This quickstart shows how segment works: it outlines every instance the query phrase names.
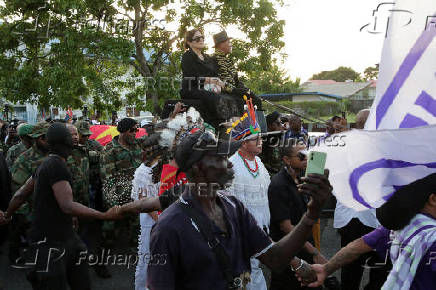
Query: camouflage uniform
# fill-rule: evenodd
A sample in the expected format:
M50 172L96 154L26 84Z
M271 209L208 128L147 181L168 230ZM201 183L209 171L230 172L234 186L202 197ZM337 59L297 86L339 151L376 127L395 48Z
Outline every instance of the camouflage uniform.
M102 171L102 175L104 179L103 193L105 201L108 205L124 204L132 200L130 196L131 192L132 182L136 169L142 164L142 139L136 139L136 143L126 148L120 144L117 136L106 147L104 153L104 159ZM128 218L118 221L105 223L104 228L105 239L115 241L117 247L126 248L131 247L136 248L139 229L139 223L138 216L132 216Z
M67 165L72 175L72 182L71 184L74 200L84 205L89 206L89 166L88 151L86 147L87 146L80 145L73 147L72 153L67 160Z
M75 181L74 172L73 175L73 183L78 182L74 185L75 195L75 200L89 207L99 210L103 210L102 206L100 169L101 165L101 152L103 148L99 143L94 140L87 140L85 144L81 144L73 150L72 155L68 160L69 166L75 166L76 168L71 170L77 171L80 180ZM78 234L87 246L90 254L101 256L102 232L102 220L83 219L79 218L79 227ZM79 135L84 136L89 136L93 134L89 129L89 123L85 121L80 121L75 124L77 128ZM96 207L96 198L100 200Z
M22 140L19 143L13 146L9 149L7 154L6 156L6 160L9 170L12 166L17 157L27 149ZM24 138L29 137L33 130L34 126L29 124L20 124L17 128L17 133L20 138Z
M12 184L12 193L15 193L30 177L34 175L39 166L48 154L42 151L38 148L36 142L30 148L25 151L16 159L11 168ZM16 213L10 226L11 230L10 237L10 247L9 251L10 259L14 260L17 256L18 250L21 246L21 237L25 236L31 220L31 199L29 199ZM42 122L36 125L33 129L32 134L28 135L34 139L46 134L50 123ZM15 258L11 258L12 255Z
M8 151L6 157L6 161L9 168L11 168L14 162L18 157L20 155L27 149L23 143L21 142L11 147Z
M12 192L14 192L20 188L27 180L29 178L36 172L36 170L43 161L48 154L41 151L35 143L33 146L25 151L17 158L13 164L11 169L12 181Z

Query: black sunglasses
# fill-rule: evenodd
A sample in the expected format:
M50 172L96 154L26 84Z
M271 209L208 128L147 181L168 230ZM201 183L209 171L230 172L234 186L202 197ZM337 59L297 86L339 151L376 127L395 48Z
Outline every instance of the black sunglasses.
M204 42L204 37L202 36L197 36L199 37L192 38L192 41L196 42L200 42L200 40L203 40Z
M139 129L137 128L133 128L129 129L130 134L131 133L135 133L138 132Z
M300 152L298 152L297 155L289 156L292 157L296 157L301 161L305 160L306 156L304 153Z

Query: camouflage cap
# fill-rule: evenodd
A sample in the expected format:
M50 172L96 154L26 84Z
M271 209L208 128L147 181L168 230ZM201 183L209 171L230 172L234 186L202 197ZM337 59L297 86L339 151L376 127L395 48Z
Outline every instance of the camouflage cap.
M91 135L93 134L91 130L90 131L90 126L88 122L84 121L80 121L75 124L76 128L77 126L78 132L79 134L84 136Z
M17 132L19 136L25 136L31 134L33 130L34 126L29 124L23 123L17 126Z
M46 122L38 122L33 128L32 133L27 136L29 136L33 138L37 138L41 136L46 134L48 130L49 126L50 128L50 123Z

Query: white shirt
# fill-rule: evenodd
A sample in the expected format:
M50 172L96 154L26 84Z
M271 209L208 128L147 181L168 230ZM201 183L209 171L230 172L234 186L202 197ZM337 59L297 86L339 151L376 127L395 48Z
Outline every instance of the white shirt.
M357 211L353 209L347 207L339 202L337 202L334 215L334 228L341 228L345 226L354 218L358 218L361 223L367 226L372 228L376 228L381 226L376 217L376 213L375 209L370 209L363 211Z
M231 188L229 188L229 192L239 199L254 217L261 228L269 228L270 218L270 214L268 200L268 189L270 182L270 177L268 172L259 157L255 157L258 165L259 174L256 178L252 176L244 164L244 162L237 152L228 159L233 163L233 168L235 172L235 176ZM246 160L251 169L256 169L255 161Z
M153 197L158 196L160 186L160 182L153 184L152 179L152 169L156 164L151 167L148 167L144 164L142 164L136 169L132 183L132 188L131 195L132 199L137 200L144 197ZM154 225L154 221L149 214L145 213L144 214L140 213L140 221L141 227L146 226L150 226Z

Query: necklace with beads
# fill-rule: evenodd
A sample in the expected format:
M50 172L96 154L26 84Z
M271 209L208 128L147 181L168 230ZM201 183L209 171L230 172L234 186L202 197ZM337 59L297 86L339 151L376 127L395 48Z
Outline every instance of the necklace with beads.
M248 163L246 159L241 153L242 152L238 151L238 154L243 161L245 166L249 172L253 177L254 178L258 177L259 173L259 167L256 158L254 159L255 165L255 169L252 169Z

